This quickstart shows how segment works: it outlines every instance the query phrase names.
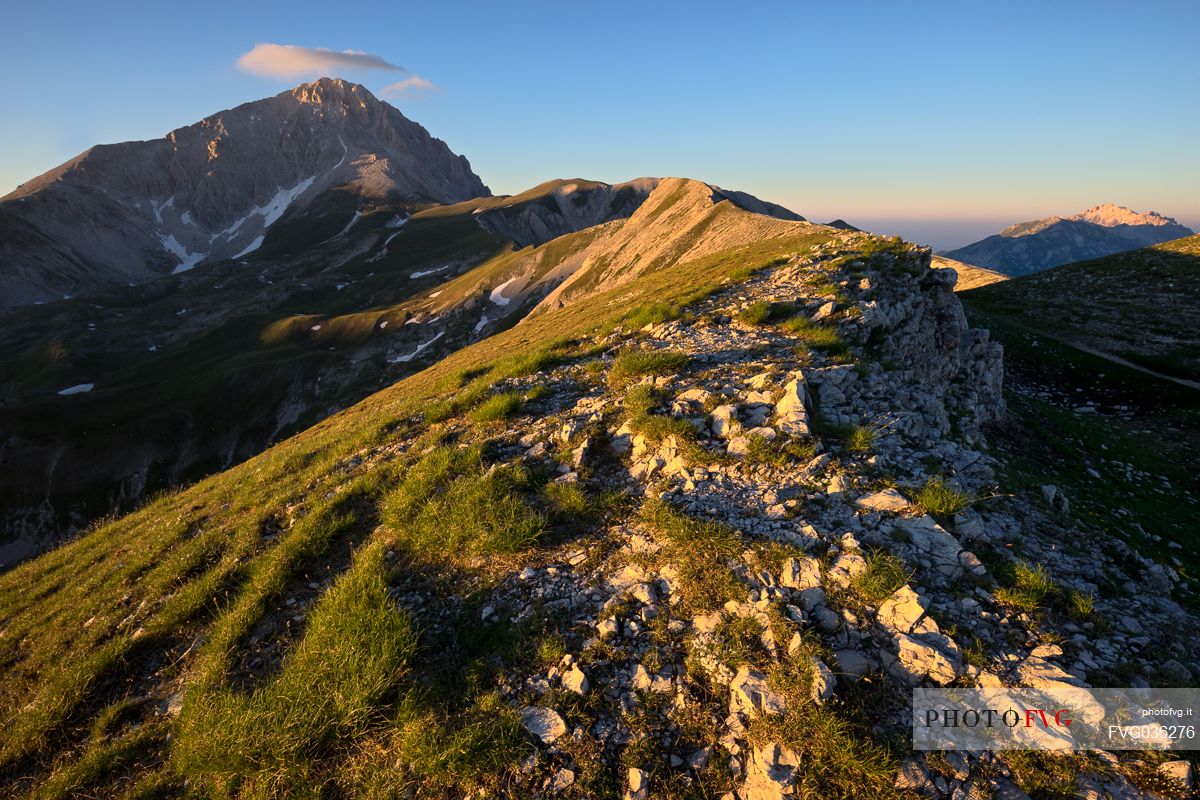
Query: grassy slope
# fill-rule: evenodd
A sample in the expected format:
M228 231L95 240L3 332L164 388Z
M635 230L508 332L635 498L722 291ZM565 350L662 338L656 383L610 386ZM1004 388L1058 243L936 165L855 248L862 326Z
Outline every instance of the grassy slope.
M806 248L831 236L829 231L814 229L801 235L741 246L655 272L603 293L585 305L550 312L465 349L229 471L160 498L132 514L100 526L71 543L0 577L0 662L7 678L0 690L0 717L7 723L0 737L0 764L9 775L53 774L43 794L69 796L95 784L129 786L116 778L131 773L146 791L192 770L203 774L203 753L169 755L168 724L159 721L137 730L138 741L104 734L113 723L141 703L152 686L176 679L187 654L189 690L174 734L195 743L197 719L223 719L220 709L248 701L284 712L295 679L288 670L322 648L320 640L294 651L278 676L244 701L233 692L248 634L290 594L308 592L309 584L359 586L362 604L337 607L345 626L367 625L385 569L377 554L389 543L375 534L380 499L397 485L413 459L402 451L421 432L412 415L463 383L462 375L481 373L483 382L540 367L541 359L520 358L546 349L547 343L581 335L613 323L644 302L678 303L742 270ZM329 747L371 724L379 697L374 677L403 674L404 660L371 657L365 683L327 689L344 694L355 707L330 709L319 728L282 759L300 769L311 768L319 753L346 752ZM448 707L393 700L424 740L459 736ZM395 461L357 470L354 454L385 443L397 448ZM383 633L364 628L365 642L380 634L394 639L398 652L410 647L404 620L385 621ZM487 707L487 697L459 697L456 714ZM264 784L251 789L268 794L281 775L264 767ZM481 742L446 744L450 752L487 750ZM319 638L321 615L314 611L304 635ZM318 605L329 604L346 593L329 590ZM500 650L498 643L480 643L480 653Z
M936 268L947 268L954 269L958 276L956 291L964 291L999 282L1009 280L1010 276L981 267L967 264L940 256L934 255L932 259L932 266Z
M973 290L966 296L973 306L1010 319L1067 342L1077 342L1162 373L1200 381L1200 234L1146 248L1100 259L1067 265Z
M1192 466L1200 449L1200 395L1193 389L1149 376L1072 347L1073 341L1160 372L1193 379L1200 376L1200 236L1191 236L1145 249L1060 267L959 294L974 324L988 329L1004 345L1010 406L1016 424L1009 429L1010 439L998 439L1008 465L1007 485L1034 488L1051 482L1065 489L1072 502L1072 510L1107 535L1116 536L1160 560L1175 564L1193 585L1200 572L1200 538L1194 521L1200 511L1200 483ZM1095 402L1102 413L1076 413L1085 400Z
M986 327L1005 348L1005 379L1011 423L991 438L1005 466L1004 486L1037 491L1043 484L1057 484L1070 498L1072 514L1105 535L1116 536L1156 559L1175 565L1193 587L1200 572L1200 532L1194 523L1200 511L1200 484L1193 466L1200 447L1200 408L1196 391L1120 366L1043 335L999 312L975 304L976 291L960 295L973 326ZM1079 413L1073 410L1090 400L1101 413ZM1200 601L1194 594L1188 604L1195 607Z

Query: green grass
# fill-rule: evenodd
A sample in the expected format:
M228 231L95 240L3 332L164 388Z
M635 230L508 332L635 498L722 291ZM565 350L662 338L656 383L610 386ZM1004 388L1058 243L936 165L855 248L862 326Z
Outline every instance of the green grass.
M938 517L949 517L969 507L972 501L969 495L948 485L944 479L938 476L929 477L926 482L914 497L914 504L922 508L925 512Z
M1012 569L1012 585L997 589L994 594L996 601L1007 608L1026 613L1034 613L1043 606L1048 596L1057 591L1057 586L1041 564L1031 565L1024 562L1017 562Z
M735 673L743 665L761 665L769 661L761 640L763 629L758 620L751 617L731 615L724 617L714 630L713 655L723 666Z
M659 499L653 498L644 503L639 513L639 520L663 540L669 560L678 570L684 604L689 611L698 612L718 608L730 599L743 600L747 589L733 574L727 562L742 553L743 545L735 531L723 524L695 519L678 511Z
M961 296L972 325L987 327L1005 349L1006 386L1030 380L1065 397L1082 396L1106 404L1124 404L1134 415L1130 420L1107 414L1076 414L1059 402L1049 402L1023 394L1007 393L1009 424L991 436L991 454L999 459L1002 485L1036 498L1044 484L1056 484L1070 498L1072 519L1087 530L1089 546L1111 540L1122 541L1148 557L1172 566L1185 578L1175 599L1191 609L1200 609L1200 594L1194 589L1200 569L1200 537L1194 521L1200 509L1194 471L1189 468L1200 441L1200 408L1195 401L1195 391L1116 365L1032 330L1015 318L986 309L977 302L975 289ZM1097 481L1087 470L1098 470L1104 478ZM1143 535L1129 522L1133 520L1150 535ZM1183 548L1170 548L1171 540Z
M621 318L620 323L630 330L639 330L647 325L658 324L679 319L683 313L681 308L678 304L652 303L639 306L633 309Z
M689 359L686 353L670 350L625 349L620 352L614 360L608 375L609 386L614 389L621 389L647 375L660 375L678 373L687 366Z
M708 463L721 460L725 456L708 452L697 441L698 433L696 428L691 422L665 414L651 413L657 404L663 401L662 394L652 386L641 384L630 387L624 398L625 416L633 432L644 437L651 446L658 446L670 437L674 437L675 444L685 457L694 462L702 461Z
M470 417L477 422L488 422L502 420L514 415L521 407L523 403L523 398L520 392L502 392L493 395L471 411Z
M790 303L773 303L766 301L755 301L738 313L737 318L742 322L749 325L764 325L793 315L795 311L794 304Z
M1084 620L1091 618L1095 610L1095 597L1092 593L1087 593L1076 590L1069 590L1067 594L1068 610L1071 616L1077 619Z
M874 444L876 436L875 430L867 426L861 425L853 425L846 436L844 444L847 450L852 453L864 454L870 451Z
M745 463L752 465L783 467L809 461L816 455L815 445L812 441L798 439L783 435L778 435L772 439L757 434L749 437L745 458Z
M411 619L392 604L382 577L382 553L376 547L362 554L354 568L326 593L311 614L304 637L285 660L277 676L247 695L231 689L221 689L189 695L178 725L172 754L178 770L217 787L234 787L245 784L273 794L286 794L308 783L319 759L365 733L378 719L378 704L403 674L416 649L417 636Z
M799 314L779 324L780 328L786 332L800 338L805 346L812 350L823 352L832 356L845 357L849 355L850 350L848 345L834 326L822 323L814 322L805 316Z
M859 601L871 607L876 607L891 596L910 579L912 572L899 557L882 550L873 550L864 555L868 568L853 579L850 586L850 592Z
M161 757L159 752L166 741L166 727L160 724L149 724L123 735L99 740L77 759L63 764L52 772L38 788L34 797L47 800L60 798L64 800L95 795L87 790L136 770L140 763L155 760Z
M750 745L760 747L774 742L798 754L800 765L795 774L795 792L798 797L818 797L824 800L850 800L867 796L874 798L896 798L905 796L894 785L898 765L896 758L864 724L854 721L849 711L844 717L834 704L819 706L811 700L812 674L811 647L802 650L799 658L776 663L768 672L769 684L785 698L787 708L783 716L762 716L751 721L747 735Z
M480 448L441 447L426 455L409 470L404 481L383 498L382 518L398 535L397 540L415 557L423 559L434 557L448 560L517 552L534 543L545 530L546 520L526 499L534 488L528 472L521 467L510 465L489 469L484 465Z

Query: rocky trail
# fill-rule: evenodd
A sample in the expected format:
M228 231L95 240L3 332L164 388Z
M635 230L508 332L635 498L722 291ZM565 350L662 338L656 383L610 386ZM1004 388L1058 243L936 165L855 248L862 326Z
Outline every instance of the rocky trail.
M597 361L511 382L507 389L546 386L539 413L497 436L499 460L557 468L557 484L637 498L638 513L547 551L496 579L482 602L482 626L519 624L536 614L551 614L561 625L563 655L545 671L506 673L501 691L539 747L512 779L520 796L588 796L607 775L629 800L664 796L688 788L740 800L836 795L839 783L872 785L878 764L905 750L911 686L1180 685L1191 682L1195 643L1160 635L1197 624L1169 595L1179 576L1114 541L1096 542L1071 522L1068 500L1051 485L1034 498L1007 495L985 450L985 426L1002 414L1000 348L968 327L952 294L953 272L928 269L928 252L840 261L837 245L813 259L795 259L693 306L695 315L603 339ZM1030 766L997 753L908 756L886 780L886 790L940 797L1026 797ZM1081 760L1076 797L1150 798L1134 781L1181 770L1180 761L1157 768L1100 753ZM836 329L840 343L813 346L771 319L782 310L814 321L792 330ZM398 588L394 597L427 625L436 625L437 596ZM623 378L632 353L645 363L680 365ZM845 751L846 765L820 766L831 748ZM938 508L938 490L960 500Z

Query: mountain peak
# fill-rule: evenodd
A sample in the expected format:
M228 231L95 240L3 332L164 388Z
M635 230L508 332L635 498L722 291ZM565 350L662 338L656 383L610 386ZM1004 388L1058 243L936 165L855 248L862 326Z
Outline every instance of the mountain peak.
M1127 207L1113 204L1099 204L1070 218L1090 222L1107 227L1115 227L1119 225L1148 225L1158 227L1178 224L1176 220L1162 215L1155 211L1149 211L1145 213L1136 212Z
M338 78L324 77L299 85L287 92L300 103L314 105L327 105L331 103L344 103L353 98L357 98L361 101L366 100L377 101L374 95L364 86Z
M1072 262L1099 258L1191 235L1193 231L1170 218L1153 211L1141 213L1113 204L1101 204L1069 217L1056 216L1010 225L997 234L945 254L950 258L976 266L990 268L1011 276L1017 276Z

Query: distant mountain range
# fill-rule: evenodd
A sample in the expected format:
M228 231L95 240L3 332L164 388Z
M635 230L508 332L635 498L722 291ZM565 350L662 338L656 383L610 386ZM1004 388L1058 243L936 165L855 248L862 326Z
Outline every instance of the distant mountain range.
M155 140L96 146L0 199L0 310L135 283L224 259L245 257L263 246L269 230L279 229L303 212L328 217L328 236L336 235L353 215L365 212L383 202L417 204L450 203L491 194L464 157L452 153L446 144L359 85L327 78L216 114Z
M946 257L969 264L990 268L1011 276L1020 276L1063 264L1107 256L1191 235L1195 232L1158 212L1137 213L1123 206L1103 204L1069 217L1054 216L1039 220L1014 224L996 234L969 245L943 253Z

